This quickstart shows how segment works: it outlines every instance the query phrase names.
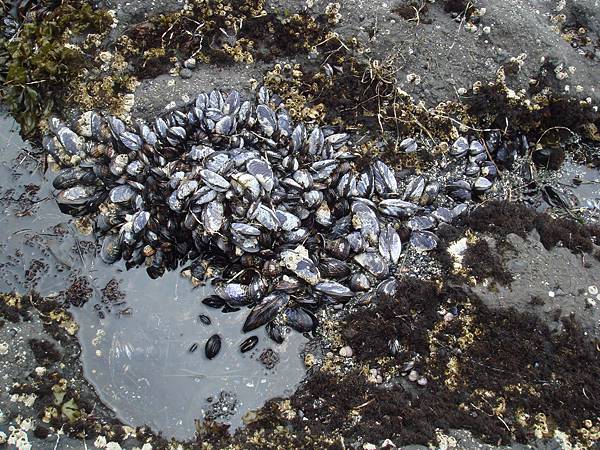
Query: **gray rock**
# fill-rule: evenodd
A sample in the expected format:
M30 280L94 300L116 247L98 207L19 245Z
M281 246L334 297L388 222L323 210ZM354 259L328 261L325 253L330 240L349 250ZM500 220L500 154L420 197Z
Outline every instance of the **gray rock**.
M180 74L181 78L186 79L188 79L192 77L192 72L191 70L187 68L183 68L182 70L181 68Z

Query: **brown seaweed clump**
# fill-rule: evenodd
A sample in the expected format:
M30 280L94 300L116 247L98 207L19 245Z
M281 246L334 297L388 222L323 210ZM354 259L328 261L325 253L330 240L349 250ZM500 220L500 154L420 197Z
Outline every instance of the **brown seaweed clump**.
M551 436L555 430L567 431L576 440L585 440L599 431L594 426L586 427L599 413L596 395L600 388L593 369L599 364L600 355L575 322L565 321L566 332L555 334L535 317L512 310L493 310L482 305L476 297L462 290L411 279L403 282L398 297L391 302L377 305L373 311L355 313L344 325L343 335L362 366L339 378L323 372L317 375L292 397L292 405L302 410L312 432L325 434L340 433L346 438L361 436L365 441L377 443L388 437L397 445L413 443L429 444L435 440L435 428L448 429L453 428L468 429L488 443L527 442L537 437ZM409 359L416 361L414 368L427 377L428 383L423 387L409 388L404 379L392 377L386 386L368 382L361 367L377 368L385 374ZM401 350L394 355L390 351L389 341L399 340ZM450 320L444 311L454 311Z

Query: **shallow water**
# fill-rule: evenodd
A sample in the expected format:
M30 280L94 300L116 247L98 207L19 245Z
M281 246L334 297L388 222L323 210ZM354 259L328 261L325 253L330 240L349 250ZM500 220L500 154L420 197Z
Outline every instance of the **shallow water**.
M582 211L588 214L588 218L592 218L596 220L600 219L600 170L577 164L571 161L566 161L561 170L561 175L559 182L561 186L573 195ZM573 182L577 179L577 185Z
M216 417L235 426L240 425L243 414L250 409L257 409L267 398L291 393L304 374L303 365L298 355L305 338L297 333L291 333L285 343L279 346L270 341L262 329L256 331L260 343L250 352L243 354L239 351L239 344L251 334L242 335L241 328L248 310L225 314L200 303L207 290L193 290L191 284L172 271L158 280L150 280L143 271L128 274L119 288L127 293L126 304L99 319L91 301L79 310L74 310L77 321L82 327L79 334L83 349L83 358L86 375L93 383L102 399L113 407L116 413L127 422L136 425L147 424L169 436L185 438L193 435L195 417ZM217 332L222 338L221 351L212 361L204 356L204 346L207 339ZM279 354L280 362L270 371L257 358L265 348L271 348ZM198 319L199 313L211 317L211 325L203 325ZM194 343L198 348L193 352L189 350ZM129 314L119 313L126 307Z
M158 280L151 280L143 269L126 271L121 263L110 266L101 262L91 236L84 236L77 230L71 217L61 214L53 199L50 185L53 175L49 171L46 177L31 148L20 139L14 120L0 115L0 206L6 211L0 218L0 290L25 293L33 288L42 295L58 295L60 299L76 279L85 280L90 292L75 293L75 301L89 299L84 306L70 308L80 327L78 335L82 350L81 360L86 377L95 387L100 397L124 422L134 426L147 424L167 437L193 438L195 418L212 417L236 427L241 425L243 413L261 406L267 399L291 393L306 373L299 354L306 339L298 333L290 334L283 345L276 345L265 336L264 329L254 330L260 341L252 352L241 354L239 344L251 334L244 335L240 332L248 310L225 314L201 304L209 288L193 289L191 283L172 271ZM219 355L209 362L204 355L205 341L214 333L220 334L223 342ZM273 348L280 360L272 369L268 369L257 359L266 348ZM211 317L212 324L206 327L197 320L199 313ZM193 354L188 350L193 343L199 344Z

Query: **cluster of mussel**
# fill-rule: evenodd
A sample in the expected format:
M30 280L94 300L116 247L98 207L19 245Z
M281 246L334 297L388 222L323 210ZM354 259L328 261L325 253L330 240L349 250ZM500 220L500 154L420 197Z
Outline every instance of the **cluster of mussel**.
M491 165L483 163L480 141L460 138L451 147L452 156L469 155L480 171L474 182L458 182L445 186L419 175L400 186L393 170L381 160L358 156L348 134L327 126L308 129L301 123L294 125L280 98L261 87L256 104L242 98L238 91L202 93L190 104L158 118L149 126L141 121L135 131L115 117L104 118L93 112L84 113L73 128L77 133L56 118L49 123L52 134L45 137L43 146L59 164L77 164L62 169L55 179L56 199L62 212L76 216L93 216L97 234L103 236L101 257L107 264L123 259L128 267L144 265L152 279L189 262L182 271L198 280L212 279L216 292L203 303L226 312L246 307L252 308L242 328L245 333L266 324L268 335L277 342L283 341L282 325L307 333L318 325L314 313L322 304L343 303L360 294L363 301L393 297L397 288L395 271L407 243L421 252L435 249L437 241L433 232L439 223L450 222L467 208L463 201L490 188L496 174Z

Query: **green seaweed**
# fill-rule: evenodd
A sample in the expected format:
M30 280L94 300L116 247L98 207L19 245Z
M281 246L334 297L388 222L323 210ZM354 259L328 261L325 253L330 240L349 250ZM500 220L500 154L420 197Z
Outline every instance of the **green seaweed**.
M1 43L5 58L2 62L2 52L0 52L0 61L5 73L3 92L6 103L21 126L23 135L30 136L34 133L39 122L47 116L61 99L61 93L73 80L77 78L87 63L87 57L80 47L74 44L74 39L84 33L100 33L110 27L112 16L105 11L95 11L89 4L71 0L62 4L48 13L22 25L17 38Z

